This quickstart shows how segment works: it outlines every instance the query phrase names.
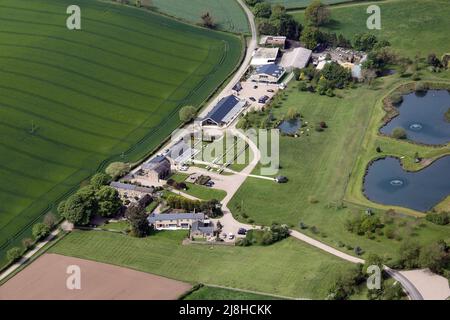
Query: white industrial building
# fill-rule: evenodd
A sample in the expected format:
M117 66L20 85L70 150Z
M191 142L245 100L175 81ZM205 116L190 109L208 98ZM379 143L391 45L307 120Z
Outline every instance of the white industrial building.
M310 60L312 55L312 51L308 49L302 47L298 47L289 52L285 52L281 60L280 65L286 69L287 71L291 71L294 69L301 69L305 68L308 64Z
M279 48L259 48L254 54L251 63L251 65L255 66L271 64L275 63L278 57L279 53Z

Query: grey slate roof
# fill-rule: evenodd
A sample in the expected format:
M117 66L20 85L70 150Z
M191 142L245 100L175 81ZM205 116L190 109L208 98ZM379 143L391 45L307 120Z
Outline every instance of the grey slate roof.
M214 232L214 227L213 223L208 223L210 224L205 225L205 223L201 221L194 221L191 228L191 232L195 232L198 231L204 234L213 234Z
M171 165L170 166L170 162L165 156L159 155L147 162L142 165L142 169L147 170L154 170L160 174L164 173L170 169Z
M164 221L177 220L186 219L199 220L203 220L206 216L202 213L176 213L158 214L154 213L150 215L149 216L147 220L148 220L151 225L157 221Z

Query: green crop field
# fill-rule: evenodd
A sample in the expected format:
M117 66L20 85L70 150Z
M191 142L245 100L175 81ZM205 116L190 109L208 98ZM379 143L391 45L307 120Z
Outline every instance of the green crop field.
M289 9L300 8L304 8L308 6L312 1L313 0L267 0L267 2L274 4L280 4L284 6ZM322 3L327 4L333 4L349 2L355 1L357 0L321 0Z
M192 26L143 10L91 0L80 0L82 30L70 31L66 28L66 8L74 2L67 0L40 0L28 1L0 0L0 175L2 182L0 189L0 264L4 263L4 252L10 245L20 245L21 237L28 236L30 227L43 213L97 170L111 160L136 161L152 150L179 125L178 111L181 106L189 104L199 107L236 67L242 57L242 44L239 37Z
M450 6L448 0L392 0L380 2L367 2L331 7L331 22L323 29L342 34L351 40L355 34L363 32L369 32L375 34L380 38L388 40L396 51L405 56L412 58L417 54L425 56L432 51L440 56L444 53L450 51L449 43L450 15ZM366 12L367 7L371 4L375 4L379 6L381 10L381 30L368 30L366 26L366 21L369 16ZM304 22L304 12L300 11L294 14L299 22Z
M327 294L327 289L338 274L354 266L350 263L328 254L295 239L290 238L266 247L259 246L241 247L236 246L182 245L182 240L187 234L183 231L166 231L141 239L110 232L82 231L74 231L50 249L51 252L118 265L171 278L194 283L202 283L263 292L297 298L309 298L324 299Z
M193 23L201 23L201 14L208 12L211 14L216 24L218 29L238 33L249 33L250 31L246 15L242 8L236 0L153 0L153 5L156 10L168 15Z

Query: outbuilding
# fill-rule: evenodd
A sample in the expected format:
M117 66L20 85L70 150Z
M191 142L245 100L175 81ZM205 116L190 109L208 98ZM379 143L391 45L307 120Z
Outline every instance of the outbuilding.
M169 160L165 156L159 155L143 164L141 169L143 174L152 180L157 181L166 179L171 173L171 165Z
M226 125L234 120L246 106L246 100L241 100L234 95L230 95L221 99L218 103L208 114L202 121L202 125L207 125L222 126Z
M286 70L291 71L294 69L301 69L305 68L308 64L310 60L312 55L312 51L308 49L302 47L298 47L289 52L285 52L281 60L280 65L284 67Z
M254 73L254 74L251 75L250 80L255 82L272 83L278 83L285 73L285 69L282 67L275 64L269 64L265 65L262 65L257 67Z
M254 54L251 63L251 65L255 66L262 65L271 64L275 63L278 57L279 52L279 48L259 48Z
M286 44L286 37L284 36L262 36L260 40L260 45L265 46L280 47L278 48L284 49Z
M206 216L202 213L166 213L162 214L152 213L147 219L150 225L152 225L155 229L160 230L178 230L183 229L187 230L191 228L194 223L200 221L204 221Z

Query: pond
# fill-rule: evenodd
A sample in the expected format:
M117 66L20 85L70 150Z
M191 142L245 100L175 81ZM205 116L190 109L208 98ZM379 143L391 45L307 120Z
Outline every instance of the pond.
M450 108L450 93L446 90L430 90L423 93L411 93L403 96L403 101L398 107L399 115L393 119L380 129L380 132L387 135L391 135L393 131L396 127L401 127L405 129L407 134L407 139L417 142L430 145L442 145L450 142L450 123L445 120L445 112Z
M369 200L382 204L399 206L425 212L431 209L450 194L450 156L445 156L422 170L415 172L408 172L403 169L399 159L390 157L373 162L369 167L364 183L364 193Z
M278 128L281 132L282 133L290 135L297 133L298 129L301 127L301 123L300 119L295 119L291 120L284 120L278 127Z

